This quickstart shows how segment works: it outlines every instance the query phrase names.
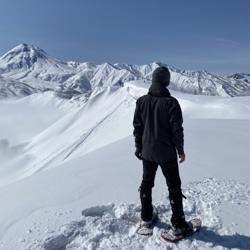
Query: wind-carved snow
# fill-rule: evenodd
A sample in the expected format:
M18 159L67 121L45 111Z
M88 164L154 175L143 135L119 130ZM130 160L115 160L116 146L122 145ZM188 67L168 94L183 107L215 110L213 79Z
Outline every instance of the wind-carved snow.
M236 218L232 213L229 219L230 223L226 225L222 223L221 219L218 215L221 209L226 210L232 207L241 207L242 211L250 212L250 186L234 181L229 181L217 180L213 178L208 178L198 182L189 183L184 191L187 198L184 202L184 207L187 219L196 216L202 219L203 226L199 232L175 245L170 243L161 242L159 238L160 231L169 227L169 219L171 215L170 205L167 200L167 194L163 194L166 198L156 205L159 215L160 220L155 227L153 236L148 238L140 236L135 233L136 227L140 217L140 206L137 204L112 204L87 208L82 211L82 220L78 221L74 221L61 227L59 234L49 236L43 244L44 250L67 249L125 249L209 249L250 249L250 236L241 235L243 234L234 231L234 226L238 224ZM35 249L39 244L34 247L31 242L28 249ZM235 215L243 218L247 213L240 215Z
M20 96L48 90L53 90L61 97L70 99L75 96L92 92L99 88L103 89L112 86L124 86L124 82L139 80L143 80L149 85L152 77L152 73L158 66L163 65L168 67L171 73L171 81L170 88L179 91L194 94L224 96L241 96L250 95L250 87L249 74L239 73L229 76L221 76L213 74L203 70L201 71L181 70L169 65L159 62L155 62L144 65L127 64L117 63L113 64L109 63L104 63L99 65L87 62L82 63L76 62L65 62L51 57L44 51L36 46L25 44L21 44L4 54L0 59L0 97L12 97L13 93L9 91L15 83L15 89L23 89L13 94Z

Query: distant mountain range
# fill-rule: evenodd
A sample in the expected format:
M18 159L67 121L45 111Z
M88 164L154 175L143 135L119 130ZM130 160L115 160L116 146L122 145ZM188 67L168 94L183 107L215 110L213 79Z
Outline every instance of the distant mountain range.
M78 62L64 62L51 57L44 51L36 46L25 44L20 44L5 54L0 59L0 97L8 97L29 95L33 93L52 90L62 97L69 98L75 95L86 94L110 86L123 86L125 82L136 80L143 80L150 85L150 82L153 70L160 65L165 65L171 70L171 80L170 89L193 94L225 96L241 96L250 95L250 74L238 73L228 76L221 76L210 73L206 71L199 71L181 70L167 64L155 62L144 65L122 64L118 63L114 64L106 63L99 65L87 62L80 63Z

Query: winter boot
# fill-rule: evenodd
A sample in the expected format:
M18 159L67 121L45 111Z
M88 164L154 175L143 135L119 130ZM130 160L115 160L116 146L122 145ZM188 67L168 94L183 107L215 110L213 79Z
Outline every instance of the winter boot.
M172 218L171 221L172 225L172 229L173 233L175 236L184 235L184 236L187 235L191 234L193 231L193 229L192 224L188 223L185 219L183 215L183 217L179 219L176 219Z
M154 206L153 211L152 219L148 221L140 220L139 227L138 225L137 233L141 235L149 236L153 234L153 230L154 226L156 223L158 219L158 214L156 209Z

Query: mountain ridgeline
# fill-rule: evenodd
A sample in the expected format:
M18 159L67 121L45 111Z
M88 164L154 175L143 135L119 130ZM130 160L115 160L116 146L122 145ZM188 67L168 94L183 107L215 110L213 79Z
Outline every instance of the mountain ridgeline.
M44 51L36 46L25 44L21 44L0 57L0 98L12 97L29 95L33 93L51 90L56 92L60 96L66 98L70 98L75 95L88 94L94 91L103 89L110 86L123 86L125 82L138 80L142 80L146 83L150 84L152 73L159 65L166 65L169 69L171 73L171 78L170 89L192 94L220 96L229 96L229 97L250 95L250 74L238 73L228 76L221 76L210 73L206 71L199 71L181 70L169 65L155 62L144 65L122 64L118 63L114 64L109 63L99 64L99 65L87 62L80 63L78 62L65 62L52 58Z

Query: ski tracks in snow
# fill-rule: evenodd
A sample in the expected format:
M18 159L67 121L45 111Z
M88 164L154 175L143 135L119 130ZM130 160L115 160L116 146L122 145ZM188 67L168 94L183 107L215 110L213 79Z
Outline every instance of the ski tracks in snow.
M64 158L64 160L65 160L79 148L87 139L95 130L113 114L114 114L125 101L123 100L109 113L105 116L96 124L88 131L81 137L80 138L73 146L71 144L71 148L70 150Z
M196 216L202 218L203 226L200 232L176 244L162 242L159 238L160 230L166 227L171 215L170 207L167 201L167 194L164 195L166 199L156 204L159 214L160 220L154 230L154 235L148 238L135 235L136 225L139 220L140 210L139 204L111 204L100 206L91 207L82 211L82 220L72 222L66 225L62 226L58 234L53 233L46 238L40 245L41 249L50 250L59 250L68 249L72 250L109 249L192 249L250 249L250 232L242 232L235 230L248 222L247 229L249 226L249 220L243 216L250 213L250 186L246 184L237 182L232 180L217 180L213 178L207 178L202 181L190 183L183 190L188 199L183 202L187 220ZM233 210L240 212L235 217L230 213L229 223L225 218L220 216L222 210ZM24 249L33 249L31 244ZM36 250L38 246L36 243Z

